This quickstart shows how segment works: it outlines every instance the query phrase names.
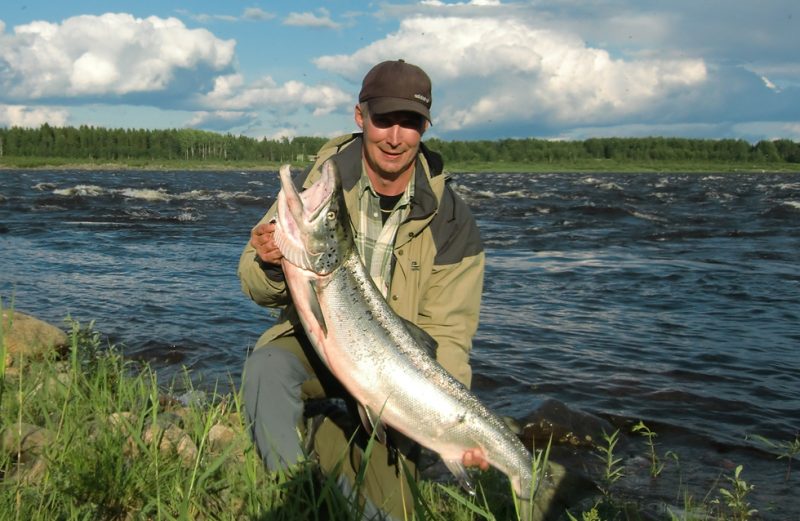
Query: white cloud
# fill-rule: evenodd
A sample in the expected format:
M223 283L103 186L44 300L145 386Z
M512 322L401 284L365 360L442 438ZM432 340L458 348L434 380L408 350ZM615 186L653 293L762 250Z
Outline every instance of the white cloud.
M174 11L183 16L202 24L209 24L217 21L233 23L241 21L267 21L275 18L276 15L257 7L250 7L243 9L241 16L222 14L194 13L186 9L177 9Z
M256 115L248 112L234 111L201 111L196 113L186 124L187 127L223 131L233 128L246 126L252 124L256 119Z
M437 130L452 131L474 128L490 121L510 122L532 120L554 126L579 123L595 124L648 111L671 97L694 89L706 82L708 73L705 63L698 59L651 59L625 60L612 57L606 50L590 47L581 39L570 33L541 29L512 18L414 17L403 21L398 31L350 55L320 57L314 62L323 69L339 73L356 83L373 63L386 59L403 58L424 68L434 81L434 113L448 114L446 118L435 121Z
M194 89L201 89L215 75L230 69L233 65L235 41L221 40L205 29L188 29L178 18L135 18L129 14L109 13L100 16L85 15L69 18L58 24L40 21L14 27L13 34L0 33L0 46L5 50L0 57L0 100L19 101L92 97L99 98L168 91L172 88L179 90L184 97Z
M33 128L38 127L45 123L55 126L64 126L67 124L68 114L66 110L62 109L43 107L32 107L21 105L6 105L0 104L0 126L11 127L15 126Z
M343 28L341 24L333 21L328 10L324 8L317 9L319 15L309 12L298 13L294 12L290 13L283 22L284 25L305 27L337 29Z
M245 8L241 17L246 20L259 21L266 21L275 18L275 14L267 12L257 7L252 7L248 8Z
M261 137L268 140L281 140L285 138L290 140L298 136L297 129L285 127L276 129L274 131L267 135Z
M217 78L213 90L201 98L204 106L233 111L252 110L267 110L275 112L288 113L304 107L310 110L314 116L324 115L347 106L353 101L352 96L336 87L328 85L310 85L292 80L279 85L270 77L265 77L251 84L246 84L240 75L230 75Z
M474 6L500 6L501 2L498 0L472 0L468 2L464 2L446 3L439 0L423 0L419 3L424 6L443 7L465 6L469 5Z

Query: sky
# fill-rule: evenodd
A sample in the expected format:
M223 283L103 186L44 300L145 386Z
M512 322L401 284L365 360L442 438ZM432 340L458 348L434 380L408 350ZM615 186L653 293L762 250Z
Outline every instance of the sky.
M673 136L695 138L760 140L784 138L800 141L800 4L795 0L507 0L358 2L350 0L237 1L115 0L3 0L0 9L0 126L37 127L46 122L54 126L91 125L112 128L191 128L269 139L300 136L329 137L357 130L352 116L363 76L377 62L401 58L422 67L433 81L432 126L426 135L448 140L527 138L581 140L593 137Z

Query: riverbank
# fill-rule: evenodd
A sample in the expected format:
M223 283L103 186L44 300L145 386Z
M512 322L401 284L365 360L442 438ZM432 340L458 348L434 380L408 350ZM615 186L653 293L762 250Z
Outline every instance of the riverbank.
M31 338L45 338L38 332L59 329L26 316L3 311L0 326L0 382L0 510L17 519L129 519L138 518L306 520L322 512L326 519L359 520L358 507L340 494L333 480L320 477L312 464L302 464L290 474L267 472L249 441L237 389L215 388L213 393L198 391L185 381L182 393L162 386L149 366L126 360L91 327L67 320L69 334L56 331L52 354L24 350ZM679 457L653 441L657 434L640 422L631 432L646 440L630 455L621 448L625 433L604 428L594 439L577 431L556 429L557 418L575 420L575 414L560 404L542 408L540 419L529 426L549 435L549 442L533 445L547 449L537 452L537 465L548 465L547 484L559 477L554 493L547 488L537 501L555 519L577 519L682 520L705 519L709 521L760 519L761 514L749 506L753 490L734 461L701 500L694 499L683 478L677 481L679 489L655 504L637 494L622 493L622 480L633 478L639 487L651 489L671 471L680 471ZM480 494L469 498L441 474L425 471L414 496L417 509L408 519L442 519L461 521L480 519L517 519L505 480L496 470L473 475ZM583 469L588 476L565 478L564 468L549 458L569 458L568 468ZM15 338L13 330L23 322L34 322ZM576 452L590 456L577 465Z
M534 162L458 162L447 165L448 170L455 173L501 172L516 173L588 173L592 172L637 173L800 173L800 164L778 162L682 161L624 161L605 159L581 159L572 161ZM64 158L32 157L1 157L0 170L19 169L107 170L189 171L277 171L283 162L196 160L92 160ZM310 162L290 162L294 168L306 168Z
M271 519L296 520L323 519L359 520L358 505L340 492L334 480L321 477L309 460L294 467L290 473L267 472L249 440L237 390L220 387L210 394L189 388L179 394L158 384L156 375L149 367L123 359L114 346L105 346L100 334L73 321L51 354L29 352L27 342L18 339L41 338L40 331L58 329L27 316L2 310L0 301L0 501L0 518L35 520L204 519L208 520ZM421 482L422 501L430 501L438 519L468 520L477 502L465 499L455 487ZM490 506L503 519L510 519L507 489L482 479L483 486L496 489Z

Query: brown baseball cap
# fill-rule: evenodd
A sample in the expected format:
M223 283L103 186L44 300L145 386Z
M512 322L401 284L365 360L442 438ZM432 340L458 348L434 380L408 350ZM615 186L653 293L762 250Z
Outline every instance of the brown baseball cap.
M419 67L400 59L395 61L385 61L378 64L369 71L364 78L359 96L359 102L367 102L370 112L377 114L399 111L409 111L417 113L431 121L430 110L432 100L431 91L431 81L427 74Z

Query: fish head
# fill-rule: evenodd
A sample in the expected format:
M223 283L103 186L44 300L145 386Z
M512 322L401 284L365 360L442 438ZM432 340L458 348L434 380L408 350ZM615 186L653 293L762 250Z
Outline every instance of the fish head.
M353 244L350 229L349 221L340 177L333 162L328 160L322 166L320 178L302 192L298 192L292 179L289 165L284 165L280 170L281 190L278 195L277 218L275 241L285 260L300 268L321 275L329 274L339 266Z

